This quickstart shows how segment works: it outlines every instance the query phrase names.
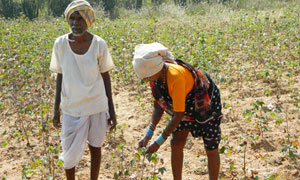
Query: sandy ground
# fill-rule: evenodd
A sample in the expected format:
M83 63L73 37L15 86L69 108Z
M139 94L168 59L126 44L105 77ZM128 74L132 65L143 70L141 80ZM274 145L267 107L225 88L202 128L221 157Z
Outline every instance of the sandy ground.
M230 88L219 85L222 96L224 118L221 124L223 139L219 147L225 150L221 155L221 163L220 178L227 179L244 179L244 174L249 179L265 179L271 175L280 180L300 180L300 151L299 147L300 125L300 111L294 107L288 95L291 91L282 94L278 99L275 94L268 97L262 95L261 90L265 86L262 82L258 85L250 84L243 84L239 90L235 84ZM150 120L152 110L151 95L148 88L129 86L122 86L114 80L113 87L114 100L118 117L118 124L122 126L114 134L108 135L102 153L101 171L99 179L107 180L114 179L114 173L120 168L120 164L126 165L136 154L138 141L143 135ZM33 164L34 158L41 159L45 150L43 139L55 147L59 144L59 134L50 126L48 134L44 138L39 132L40 128L35 121L40 118L34 116L28 117L20 117L9 108L4 108L1 113L0 134L0 141L2 145L0 149L0 178L10 180L22 179L22 168ZM190 134L184 152L183 180L208 180L207 162L202 139L194 139ZM246 109L251 109L258 98L265 103L264 108L271 103L274 107L278 100L282 105L282 113L276 112L273 108L264 113L266 129L261 136L258 124L254 122L260 114L256 113L249 123L243 115ZM159 152L165 164L158 163L158 167L164 166L167 170L163 175L159 175L160 179L168 180L172 179L172 174L170 160L170 143L168 141L160 147ZM84 156L77 168L76 176L81 180L89 179L89 153L87 147ZM28 175L27 179L47 179L43 174L47 174L49 170L48 164L43 168L37 165L29 167L37 174ZM22 127L19 122L21 118L25 119L27 123L26 127L30 127L30 147L25 146L27 142L24 134L18 135L18 127ZM55 179L64 179L64 173L62 168L56 166ZM165 117L159 125L155 133L154 138L166 126L167 122ZM290 158L288 152L282 152L283 146L289 144L295 157ZM127 142L121 154L116 146L122 142ZM151 167L145 165L145 174L150 175ZM141 170L133 170L128 171L137 175ZM277 126L275 122L282 117L282 123ZM53 154L50 158L57 160L57 155ZM130 175L118 179L130 179ZM300 87L297 80L294 87ZM138 92L143 92L144 96L140 97ZM286 142L289 134L290 143ZM248 144L240 146L244 141ZM270 116L273 111L276 116ZM245 165L246 171L242 170ZM6 146L2 142L7 142Z

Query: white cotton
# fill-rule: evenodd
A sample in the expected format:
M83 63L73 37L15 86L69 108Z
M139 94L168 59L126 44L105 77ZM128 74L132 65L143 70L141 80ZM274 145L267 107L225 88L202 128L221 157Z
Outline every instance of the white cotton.
M62 153L59 158L64 161L63 165L64 169L70 169L74 167L78 164L81 159L85 149L87 143L94 147L100 147L104 144L105 136L108 126L107 120L109 117L107 112L102 112L94 115L80 117L76 117L65 114L63 114L62 121L61 141L62 145Z
M267 105L267 107L269 110L273 110L274 108L272 104L273 103L271 103Z

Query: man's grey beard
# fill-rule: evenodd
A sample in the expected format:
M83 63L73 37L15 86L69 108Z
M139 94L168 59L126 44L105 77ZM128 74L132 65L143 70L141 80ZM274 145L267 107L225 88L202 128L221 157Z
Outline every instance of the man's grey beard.
M72 35L76 37L79 37L83 35L86 31L81 32L83 33L76 33L72 32Z
M82 36L87 30L84 31L80 33L74 32L73 33L72 28L70 28L70 30L73 36L78 37Z

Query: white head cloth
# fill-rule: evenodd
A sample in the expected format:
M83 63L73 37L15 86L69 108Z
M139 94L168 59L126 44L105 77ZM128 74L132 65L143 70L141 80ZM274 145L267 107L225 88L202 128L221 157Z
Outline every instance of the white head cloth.
M159 43L152 43L150 44L140 44L136 46L132 63L135 71L137 75L141 78L145 78L150 77L154 75L160 71L163 67L165 60L174 61L174 58L170 52L168 52L168 48Z

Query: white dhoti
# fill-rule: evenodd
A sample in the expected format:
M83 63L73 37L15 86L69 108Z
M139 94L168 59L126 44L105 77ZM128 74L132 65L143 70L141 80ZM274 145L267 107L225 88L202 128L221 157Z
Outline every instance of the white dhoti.
M78 117L74 117L63 113L62 122L61 140L62 146L62 153L59 158L64 161L63 165L64 169L70 169L74 167L78 164L81 159L85 149L86 143L94 147L100 147L104 144L105 136L108 126L107 120L109 116L107 112L102 112L97 114L88 116Z

